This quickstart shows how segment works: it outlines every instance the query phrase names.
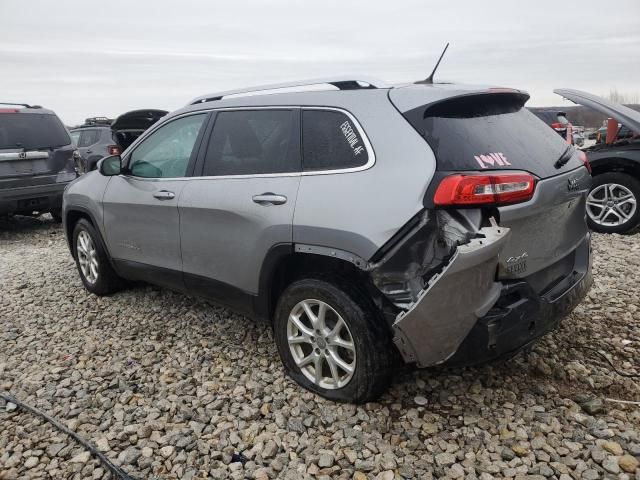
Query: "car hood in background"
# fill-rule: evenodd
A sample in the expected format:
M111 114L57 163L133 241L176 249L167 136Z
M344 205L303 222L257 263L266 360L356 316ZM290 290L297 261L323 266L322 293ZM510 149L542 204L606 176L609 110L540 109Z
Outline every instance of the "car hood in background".
M112 130L122 131L133 130L139 131L140 130L144 131L168 113L167 111L155 109L142 109L124 113L116 118L111 125Z
M577 104L592 108L618 121L634 132L640 132L640 113L630 108L620 104L615 103L595 95L577 90L567 89L555 89L553 92Z

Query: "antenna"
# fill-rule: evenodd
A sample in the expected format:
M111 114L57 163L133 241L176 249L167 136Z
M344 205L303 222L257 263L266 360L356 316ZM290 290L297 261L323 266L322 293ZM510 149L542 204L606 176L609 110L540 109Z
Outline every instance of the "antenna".
M425 79L420 81L414 82L417 84L433 84L433 81L434 75L439 66L441 61L445 54L449 46L449 43L447 43L434 68L430 75Z

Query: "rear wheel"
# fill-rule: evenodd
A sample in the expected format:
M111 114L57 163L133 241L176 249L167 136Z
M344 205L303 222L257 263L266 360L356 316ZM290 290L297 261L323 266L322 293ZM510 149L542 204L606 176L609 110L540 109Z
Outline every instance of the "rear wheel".
M392 377L394 364L398 357L388 331L379 313L367 298L349 284L311 278L294 282L283 292L278 303L274 324L274 334L279 352L287 374L302 386L330 400L358 403L375 400L387 389Z
M587 199L587 218L590 228L595 231L606 233L626 233L634 229L640 222L640 209L637 202L640 198L640 181L626 173L616 172L608 172L596 176Z
M73 232L73 251L78 271L85 288L92 293L99 295L107 295L115 292L121 288L123 282L117 275L110 264L109 259L98 233L90 222L83 218L78 221L75 226Z

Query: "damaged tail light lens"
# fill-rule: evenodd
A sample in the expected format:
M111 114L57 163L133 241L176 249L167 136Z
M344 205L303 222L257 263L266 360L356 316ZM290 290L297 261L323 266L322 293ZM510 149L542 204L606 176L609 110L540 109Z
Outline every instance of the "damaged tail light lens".
M452 175L444 178L439 185L434 196L434 204L440 206L451 206L458 205L462 206L483 205L502 205L523 202L532 198L535 187L535 177L527 173L507 173L483 175L471 174L467 175L461 174Z

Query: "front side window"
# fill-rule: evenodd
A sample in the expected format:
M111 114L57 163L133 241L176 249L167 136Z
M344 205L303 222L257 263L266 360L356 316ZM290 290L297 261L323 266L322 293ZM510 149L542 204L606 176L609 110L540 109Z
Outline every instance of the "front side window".
M303 151L303 167L305 171L330 170L360 167L368 163L368 152L361 136L354 122L344 113L331 110L307 110L302 113Z
M180 118L163 125L141 142L131 155L129 162L129 170L132 175L147 178L172 178L185 176L188 165L199 133L207 114L197 114Z
M249 110L225 111L218 113L208 147L203 172L204 176L268 174L294 172L300 170L298 131L296 127L297 115L293 110Z

